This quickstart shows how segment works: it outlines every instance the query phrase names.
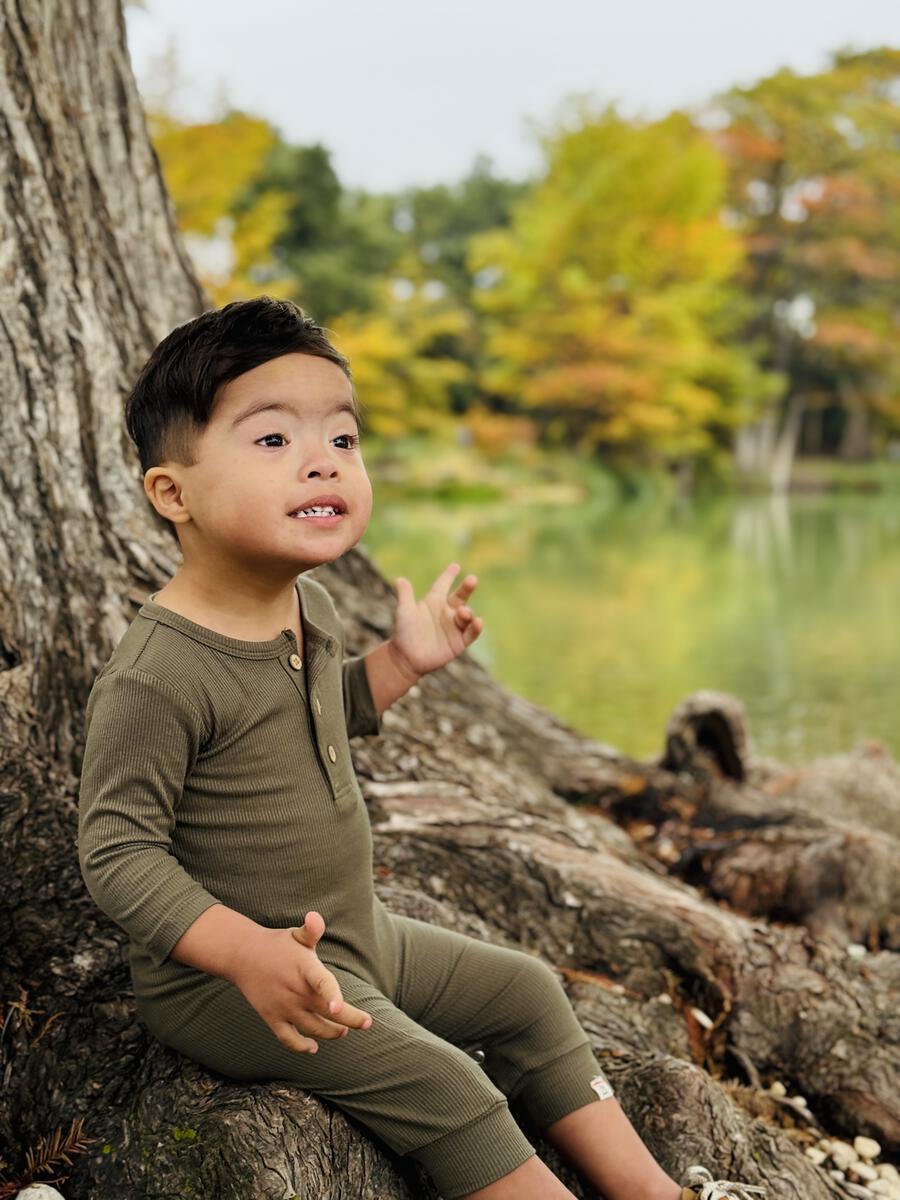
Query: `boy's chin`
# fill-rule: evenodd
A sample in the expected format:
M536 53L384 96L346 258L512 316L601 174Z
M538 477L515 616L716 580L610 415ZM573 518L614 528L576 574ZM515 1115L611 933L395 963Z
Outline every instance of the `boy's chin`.
M320 548L316 548L317 552L310 550L309 554L304 558L303 569L311 569L316 566L323 565L335 561L357 545L361 539L362 535L353 539L336 540L332 545L323 544Z

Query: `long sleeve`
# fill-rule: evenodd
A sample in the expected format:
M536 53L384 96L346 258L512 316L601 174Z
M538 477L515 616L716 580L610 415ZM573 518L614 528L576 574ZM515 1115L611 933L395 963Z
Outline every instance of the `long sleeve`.
M175 809L204 738L201 715L173 686L143 671L125 667L100 676L93 685L86 711L86 742L80 783L78 852L81 871L90 895L101 909L149 951L155 966L161 966L178 940L203 911L219 901L184 870L173 853L171 835L175 825Z
M344 660L342 669L343 675L343 693L345 717L349 737L360 735L372 735L381 733L381 718L377 710L368 680L364 656L357 656Z

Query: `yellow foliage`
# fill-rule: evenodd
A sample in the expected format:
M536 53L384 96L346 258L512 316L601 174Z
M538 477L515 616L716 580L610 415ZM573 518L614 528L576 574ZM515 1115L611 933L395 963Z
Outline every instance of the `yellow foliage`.
M732 280L745 259L741 238L720 219L727 181L724 160L681 113L652 124L630 124L609 108L597 116L580 111L581 126L565 125L544 139L548 170L530 196L516 207L511 227L475 237L470 244L468 268L495 280L474 293L487 329L487 360L478 379L486 390L511 398L551 429L572 429L580 444L649 450L677 456L711 446L709 426L731 424L735 400L755 384L752 368L736 349L725 347L710 327L727 311Z
M397 437L410 433L450 431L456 423L449 410L450 388L468 381L472 371L460 358L427 353L437 338L452 335L463 338L471 334L469 316L462 310L442 300L433 302L423 297L419 288L409 300L399 301L393 296L388 282L381 284L379 309L370 313L349 312L333 319L329 332L336 347L350 359L354 382L367 425L379 436Z
M150 132L176 212L177 219L201 281L217 306L238 298L290 289L295 281L274 268L271 251L285 224L291 196L273 189L261 193L248 205L243 198L261 173L266 159L277 141L277 133L266 120L233 111L217 123L186 124L164 113L149 113Z

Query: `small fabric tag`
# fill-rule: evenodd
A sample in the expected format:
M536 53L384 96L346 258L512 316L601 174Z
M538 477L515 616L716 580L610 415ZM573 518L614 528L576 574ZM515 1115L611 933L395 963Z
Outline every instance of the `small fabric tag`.
M590 1086L596 1093L601 1100L611 1098L614 1094L613 1090L607 1079L602 1075L596 1075L590 1082Z

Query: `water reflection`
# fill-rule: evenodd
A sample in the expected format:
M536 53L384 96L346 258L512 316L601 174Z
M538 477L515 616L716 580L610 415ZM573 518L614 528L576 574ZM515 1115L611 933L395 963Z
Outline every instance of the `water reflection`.
M636 503L613 509L571 506L535 508L377 504L365 543L388 578L404 573L421 591L452 557L480 576L477 609L487 627L472 652L508 686L547 707L569 723L638 757L658 752L671 708L688 692L701 687L721 688L743 697L758 751L794 762L846 748L865 736L879 738L896 754L900 749L893 712L900 693L895 669L897 644L893 602L900 584L900 518L891 496L755 497L670 507Z

